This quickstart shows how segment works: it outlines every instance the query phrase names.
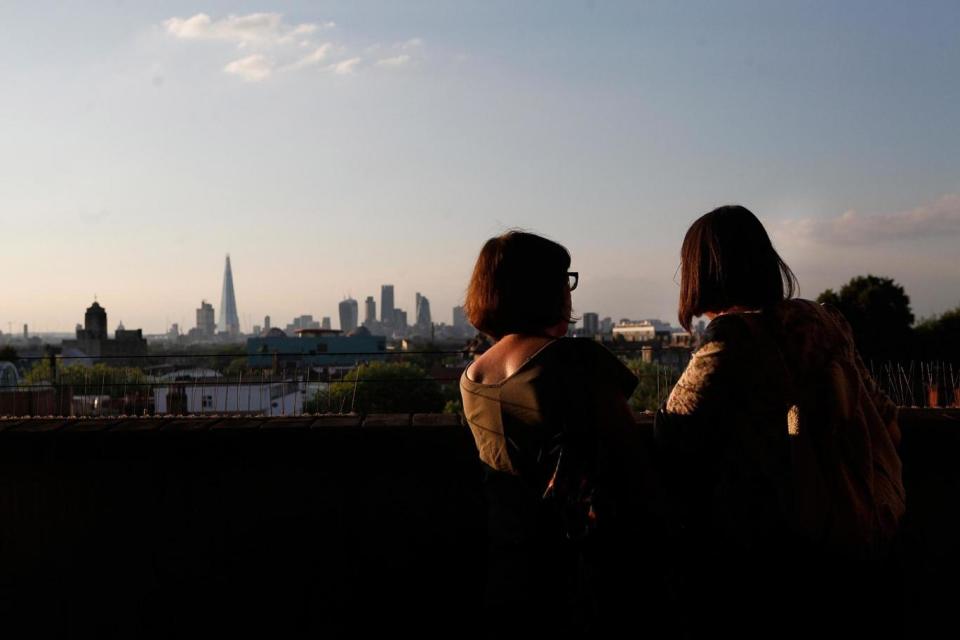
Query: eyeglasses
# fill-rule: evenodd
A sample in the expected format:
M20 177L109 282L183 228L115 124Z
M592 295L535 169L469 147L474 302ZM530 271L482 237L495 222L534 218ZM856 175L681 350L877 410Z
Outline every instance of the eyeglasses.
M567 273L569 288L569 290L572 291L576 289L578 284L579 274L578 272L569 272Z

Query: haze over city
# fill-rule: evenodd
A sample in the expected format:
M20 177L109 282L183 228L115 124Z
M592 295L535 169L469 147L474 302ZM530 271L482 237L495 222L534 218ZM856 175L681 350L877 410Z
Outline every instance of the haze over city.
M340 299L379 296L381 283L395 284L397 307L413 308L416 291L430 297L435 320L449 322L483 240L512 226L535 230L567 245L581 277L573 305L605 316L675 320L675 274L682 235L693 218L722 203L743 203L763 219L808 298L866 272L893 278L906 288L918 318L956 307L960 299L956 267L960 229L960 129L955 123L960 94L960 10L955 2L894 3L619 2L326 2L60 4L37 2L4 8L0 61L5 86L0 108L0 212L2 292L0 329L71 332L95 294L116 322L157 334L175 322L187 328L201 299L219 303L224 254L231 254L241 326L246 331L269 313L279 324L301 314L336 317Z

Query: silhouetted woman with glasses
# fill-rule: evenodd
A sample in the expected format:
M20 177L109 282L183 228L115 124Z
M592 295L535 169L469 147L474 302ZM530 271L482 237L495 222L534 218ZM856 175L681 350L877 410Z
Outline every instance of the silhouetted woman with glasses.
M566 338L571 317L571 292L577 285L578 275L570 270L570 255L563 246L531 233L512 231L489 240L480 251L466 295L466 314L473 325L496 342L463 373L460 384L464 411L483 463L489 518L489 572L483 621L490 636L564 637L598 633L629 605L632 615L639 592L611 590L617 571L630 565L631 559L622 548L642 548L637 504L643 500L649 467L637 460L637 430L627 402L638 380L615 356L593 340Z

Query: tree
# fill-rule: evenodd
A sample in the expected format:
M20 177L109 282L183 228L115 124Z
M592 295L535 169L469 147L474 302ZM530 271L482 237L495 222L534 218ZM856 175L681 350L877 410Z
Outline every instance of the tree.
M679 377L678 373L669 368L640 360L630 360L625 363L630 370L638 377L638 384L629 400L630 408L636 411L656 411L665 400Z
M830 304L842 312L851 326L858 349L865 360L906 360L914 357L913 323L914 316L910 308L910 301L903 288L891 278L868 275L855 277L842 287L838 293L829 288L817 297L818 302Z
M26 374L24 380L25 384L56 383L60 385L72 387L75 394L106 395L113 397L120 397L127 393L145 390L150 379L139 368L125 367L112 367L98 362L90 367L78 364L59 366L55 380L48 360L44 359L36 363Z
M227 366L223 368L223 374L231 379L245 374L249 374L250 370L247 364L247 356L241 356L243 357L233 358Z
M939 316L923 320L916 328L916 332L918 347L918 357L927 360L935 360L953 363L960 365L960 306L954 309L946 312ZM960 366L956 371L960 375Z
M375 362L359 366L347 374L343 381L331 384L326 404L335 412L385 413L441 412L445 407L445 399L439 383L431 378L420 368L408 363ZM323 408L323 400L318 400L319 408Z

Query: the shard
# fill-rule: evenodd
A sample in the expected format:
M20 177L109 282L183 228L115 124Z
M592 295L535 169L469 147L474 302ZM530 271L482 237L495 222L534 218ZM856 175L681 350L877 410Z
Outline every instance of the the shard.
M224 333L231 335L238 335L240 330L230 258L229 254L227 254L225 267L218 325L218 331Z

